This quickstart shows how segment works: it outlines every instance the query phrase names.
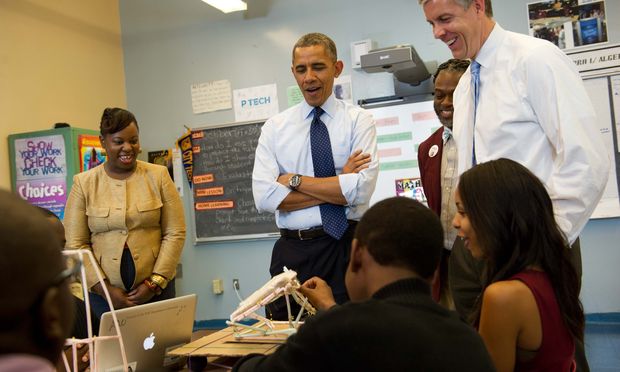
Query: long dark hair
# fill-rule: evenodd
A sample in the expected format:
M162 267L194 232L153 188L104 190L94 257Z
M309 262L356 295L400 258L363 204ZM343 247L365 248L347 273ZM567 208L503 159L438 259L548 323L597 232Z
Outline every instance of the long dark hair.
M564 235L555 221L552 202L542 182L531 172L520 164L508 159L499 159L480 164L462 174L458 186L458 191L467 214L486 260L484 287L498 281L505 280L533 265L541 267L550 279L565 323L569 331L575 337L583 341L584 319L583 309L579 298L579 279L570 258L570 248ZM479 320L482 298L478 298L473 317L474 323Z

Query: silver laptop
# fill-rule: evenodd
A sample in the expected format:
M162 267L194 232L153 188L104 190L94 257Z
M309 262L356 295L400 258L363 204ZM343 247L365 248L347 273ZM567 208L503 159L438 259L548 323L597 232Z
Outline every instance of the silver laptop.
M178 358L165 356L167 352L185 344L191 341L196 305L196 295L192 294L167 300L117 310L116 313L125 349L129 371L164 371L178 368L182 362ZM101 340L97 339L95 345L95 357L99 372L115 372L124 371L121 353L118 339ZM116 335L112 314L108 311L102 315L100 323L99 336L105 336Z

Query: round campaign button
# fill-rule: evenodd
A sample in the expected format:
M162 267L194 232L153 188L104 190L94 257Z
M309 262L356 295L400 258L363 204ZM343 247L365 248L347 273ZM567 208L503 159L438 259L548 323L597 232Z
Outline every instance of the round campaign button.
M437 154L439 150L439 149L438 145L433 145L429 150L428 154L430 158L431 157L435 157Z

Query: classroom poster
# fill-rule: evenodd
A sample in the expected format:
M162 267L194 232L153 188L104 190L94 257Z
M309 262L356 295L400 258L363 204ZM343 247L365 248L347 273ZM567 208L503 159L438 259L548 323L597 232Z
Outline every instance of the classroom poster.
M276 83L267 85L258 86L247 88L234 90L233 95L235 118L235 122L242 122L266 119L279 113L279 108Z
M340 99L349 103L353 104L353 97L351 79L351 75L342 75L334 80L333 91L335 98Z
M427 205L427 201L422 185L421 178L417 177L418 178L411 178L399 179L395 180L396 196L408 197L416 200L426 205Z
M80 172L86 171L95 167L105 162L106 156L105 151L101 145L98 135L87 135L83 134L78 136L78 145L80 164Z
M229 80L219 80L194 84L191 85L192 110L194 114L225 110L232 108L231 101L231 85Z
M193 170L193 157L192 136L192 132L188 131L182 136L177 140L177 146L181 153L182 164L186 174L190 189L192 188Z
M553 0L527 3L529 26L529 35L550 41L561 49L567 49L600 43L608 42L606 12L605 1L585 0Z
M170 177L174 180L173 164L172 153L172 149L164 149L166 150L150 151L148 153L148 162L151 163L160 165L165 166L168 170Z
M181 154L178 149L163 149L165 150L151 151L148 152L148 162L164 166L168 169L169 174L175 185L175 187L181 196L183 196L182 189L182 174L181 172L183 168Z
M47 136L15 139L15 149L16 191L22 198L32 204L48 209L62 219L67 198L67 187L66 182L67 172L65 143L62 135Z
M287 87L287 97L288 107L291 107L301 102L304 98L302 93L301 90L298 85L295 85Z

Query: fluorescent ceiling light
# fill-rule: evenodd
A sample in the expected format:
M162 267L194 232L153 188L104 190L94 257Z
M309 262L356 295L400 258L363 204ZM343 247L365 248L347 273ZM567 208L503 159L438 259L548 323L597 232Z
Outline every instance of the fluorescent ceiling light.
M224 13L228 13L238 11L242 11L247 10L247 5L244 1L240 0L201 0L216 8Z

